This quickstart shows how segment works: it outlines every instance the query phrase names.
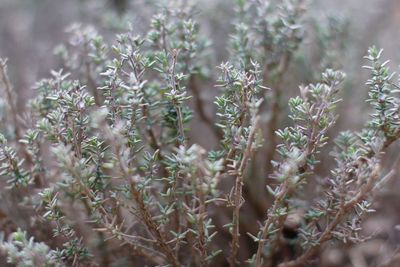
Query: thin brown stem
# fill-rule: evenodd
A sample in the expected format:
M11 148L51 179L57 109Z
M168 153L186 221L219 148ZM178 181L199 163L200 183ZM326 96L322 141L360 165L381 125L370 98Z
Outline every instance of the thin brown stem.
M206 105L205 101L203 101L196 79L195 75L192 74L189 79L188 85L193 95L194 102L195 108L200 119L211 129L218 140L221 140L223 136L222 135L222 131L218 128L215 125L214 121L208 116L207 115L205 109Z
M92 94L94 98L96 106L100 106L101 104L101 98L98 91L96 82L95 81L92 75L92 67L89 56L88 57L89 51L89 42L85 42L84 47L84 59L85 57L84 63L85 73L87 84L88 87Z
M268 141L268 145L266 146L265 157L266 161L264 167L265 165L265 171L262 173L270 173L272 169L272 164L271 162L274 158L276 150L277 143L275 131L279 128L279 116L281 113L281 100L283 91L284 75L287 71L291 60L291 53L287 51L282 57L279 64L277 72L277 79L274 87L272 91L273 93L271 106L270 111L270 118L266 134L266 140Z
M164 235L160 230L157 224L154 220L144 200L143 195L137 188L136 185L123 161L120 156L120 147L116 147L116 154L123 176L126 180L130 181L130 189L132 196L134 199L142 219L147 229L157 242L156 245L165 256L170 264L175 267L181 266L173 251L168 245Z
M259 116L255 116L248 138L245 151L241 160L238 168L236 171L236 177L234 189L234 201L233 205L234 207L232 223L232 232L231 251L229 261L231 267L236 266L237 256L238 251L239 247L239 241L240 233L239 229L240 215L240 209L243 203L242 190L243 188L244 172L249 161L252 153L253 144L255 136L256 131L259 125Z
M16 100L16 96L8 76L7 71L7 59L0 59L0 79L2 82L4 86L7 100L10 110L10 115L13 121L15 138L17 141L21 139L21 132L19 126L18 118L18 114L17 109L18 111Z
M197 177L197 195L199 203L198 216L199 218L197 223L198 233L198 250L200 253L200 262L201 266L206 267L208 267L207 256L207 250L206 243L207 243L204 226L204 220L207 215L206 210L206 206L205 197L203 191L200 177Z

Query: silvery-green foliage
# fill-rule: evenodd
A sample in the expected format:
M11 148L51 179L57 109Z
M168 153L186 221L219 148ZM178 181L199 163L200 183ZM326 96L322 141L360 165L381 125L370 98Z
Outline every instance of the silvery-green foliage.
M1 251L6 253L7 257L7 262L13 264L18 267L38 267L36 266L51 267L62 266L56 259L56 251L51 250L45 243L41 242L36 242L33 237L28 237L26 232L19 230L13 233L9 236L7 241L1 241L0 246Z
M382 175L386 171L382 163L384 151L400 137L398 86L385 62L381 62L382 51L371 47L367 57L371 76L367 82L369 92L367 101L372 107L371 117L360 132L343 131L336 137L331 155L335 164L329 175L310 196L304 196L308 185L319 182L317 167L331 165L323 161L337 116L344 73L330 67L338 65L331 54L322 55L321 66L328 66L315 83L300 87L297 95L286 100L285 81L291 74L291 60L301 47L306 29L303 24L304 4L302 0L280 1L236 0L235 21L229 47L229 61L223 63L215 70L208 65L209 43L199 28L193 5L173 1L156 12L151 19L148 32L141 34L135 31L135 24L109 42L92 27L75 24L69 28L70 40L55 50L63 62L62 69L50 71L49 77L34 85L35 97L28 101L24 118L17 117L15 95L8 77L5 59L0 61L0 76L1 88L8 101L4 107L6 114L1 126L5 136L0 136L0 175L7 185L7 194L0 196L14 201L17 210L24 206L28 209L25 228L44 242L36 242L21 230L14 232L0 245L9 262L21 266L113 266L114 262L126 266L219 266L228 263L232 266L241 266L246 262L253 266L305 266L330 240L355 243L364 240L361 223L366 214L372 212L373 195L394 172ZM208 125L217 141L213 149L205 149L194 140L191 129L198 119ZM199 90L207 86L207 78L219 89L213 102L217 111L215 118L208 117L204 100ZM289 125L280 122L283 104L287 105L289 112ZM323 46L328 50L335 42L326 35ZM287 231L292 231L294 237L287 238Z

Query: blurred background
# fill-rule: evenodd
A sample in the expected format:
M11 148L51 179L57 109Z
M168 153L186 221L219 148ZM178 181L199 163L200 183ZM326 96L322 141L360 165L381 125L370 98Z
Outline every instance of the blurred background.
M57 57L53 55L54 48L68 39L67 29L71 24L76 22L93 25L99 31L112 43L113 33L123 31L126 27L128 22L132 23L133 29L139 33L145 31L155 9L150 6L164 4L164 0L9 0L0 0L0 56L9 59L11 76L19 96L19 101L22 105L32 94L31 88L36 81L47 76L50 69L57 68ZM396 62L400 62L400 54L398 49L400 40L400 2L396 0L338 0L334 1L326 0L311 0L306 20L310 27L306 30L308 39L300 50L300 54L304 53L308 58L308 64L304 67L291 78L288 90L296 90L297 85L311 81L309 74L318 67L312 65L313 62L319 64L315 54L318 45L315 36L315 25L326 24L328 20L333 18L339 20L342 25L345 36L340 37L344 43L341 49L340 64L348 76L347 82L351 84L350 89L345 92L350 95L345 104L348 108L356 106L361 107L364 101L361 97L351 97L354 93L358 96L366 92L362 88L368 72L360 70L363 63L363 58L369 46L374 45L383 48L385 57L392 59L392 67L397 68ZM216 65L228 58L227 42L232 29L233 0L197 0L199 12L198 18L202 30L212 42L211 48ZM356 116L345 116L341 122L345 124L344 128L352 127L356 128L361 120ZM358 116L364 116L362 112L358 112Z
M321 47L325 46L324 54L332 52L332 57L347 74L342 96L344 100L339 107L340 118L336 127L330 134L333 138L342 129L356 130L361 128L368 117L368 105L364 102L367 94L365 83L369 72L361 68L364 63L363 57L371 44L384 49L384 59L391 59L391 69L397 72L400 61L400 0L312 0L305 18L306 39L289 68L289 75L285 79L285 98L298 93L298 85L314 81L321 69ZM137 33L145 32L155 11L153 5L162 5L165 1L160 0L0 0L0 57L8 58L10 76L18 95L18 101L22 114L24 105L34 93L33 87L36 81L49 76L49 70L60 68L60 59L53 53L59 44L67 42L69 36L66 30L73 23L80 23L94 26L111 45L114 41L114 34L128 29L128 22ZM400 185L396 176L388 187L378 198L377 207L378 212L365 222L365 234L373 234L377 238L355 247L331 249L325 252L326 262L325 266L344 266L342 262L350 262L352 266L360 267L367 266L364 260L369 255L376 257L387 257L399 249L400 233L396 229L400 223L400 195L398 189ZM229 55L227 45L232 30L233 0L197 0L199 13L197 18L203 33L211 41L210 54L211 64L215 66L228 59ZM216 147L210 130L196 120L192 123L195 130L191 140L207 148ZM207 104L207 113L214 117L213 96L217 93L211 80L201 86L203 99ZM332 46L323 43L322 34L328 34L332 40ZM328 175L329 163L322 166L319 172L321 176ZM386 155L390 157L399 154L395 148ZM321 157L329 160L329 153L323 153ZM288 125L283 115L281 125Z

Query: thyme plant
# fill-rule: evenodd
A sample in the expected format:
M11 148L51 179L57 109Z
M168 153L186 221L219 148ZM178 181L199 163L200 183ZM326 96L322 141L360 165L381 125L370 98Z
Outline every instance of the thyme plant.
M0 209L1 215L10 219L14 231L1 240L0 249L9 263L18 266L224 266L309 266L322 250L336 242L363 242L361 221L373 210L373 197L396 172L383 165L384 152L400 138L399 90L400 86L387 66L389 61L382 62L382 51L372 46L368 51L368 99L372 112L363 130L341 132L332 142L330 131L338 119L336 111L340 104L342 83L346 76L342 71L328 68L338 62L327 62L335 53L323 57L322 66L329 66L314 83L300 86L298 96L288 99L290 125L280 128L284 102L284 82L292 60L304 39L303 16L307 8L302 0L283 1L236 0L235 5L235 21L229 47L229 60L219 65L217 78L207 59L209 41L204 36L195 20L196 8L191 5L173 3L161 9L152 17L147 34L136 34L133 24L125 33L117 33L113 42L108 42L93 27L76 24L69 28L70 40L55 49L64 67L50 72L49 77L34 85L35 97L29 100L22 115L18 110L16 96L8 75L6 59L0 61L1 94L7 101L1 122L0 153L0 175L3 180L2 201L12 200L17 211L24 215L25 224ZM206 149L192 140L191 126L199 121L205 124L218 141L214 149ZM215 118L208 114L199 82L212 79L218 93L213 102L217 111ZM320 179L317 168L322 165L320 153L328 153L325 146L331 142L336 144L330 156L336 165L325 179ZM306 197L309 183L319 183L321 189Z

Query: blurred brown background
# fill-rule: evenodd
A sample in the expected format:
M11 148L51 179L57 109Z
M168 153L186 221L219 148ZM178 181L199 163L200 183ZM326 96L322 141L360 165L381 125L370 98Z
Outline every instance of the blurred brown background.
M92 24L105 33L124 28L122 21L126 19L132 22L134 29L141 31L147 28L147 23L151 17L152 11L148 6L152 4L161 4L166 1L125 0L0 0L0 56L9 58L11 76L19 95L19 103L24 103L27 97L31 95L30 89L35 81L46 76L51 68L57 68L57 61L53 53L54 47L67 39L65 29L74 22L79 22ZM365 78L366 71L360 71L363 63L362 58L371 44L384 48L386 58L392 59L392 66L397 68L396 62L400 62L400 54L398 50L400 42L400 1L396 0L312 0L310 4L309 17L322 20L328 16L336 16L349 21L349 34L346 51L343 51L342 63L346 72L349 76L347 80L352 82L352 89L347 91L349 97L346 103L349 107L362 106L363 101L362 97L351 97L355 94L360 95ZM227 59L227 51L226 46L231 28L232 0L197 0L200 12L199 17L202 29L213 42L212 48L215 55L215 64ZM352 116L345 116L346 128L361 120ZM306 46L303 50L312 49L313 44L311 39ZM303 81L301 78L293 82L293 86ZM126 13L119 13L121 7L126 9Z

